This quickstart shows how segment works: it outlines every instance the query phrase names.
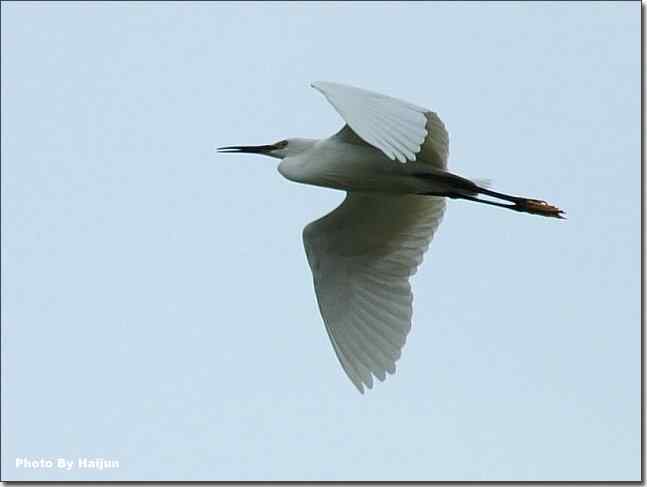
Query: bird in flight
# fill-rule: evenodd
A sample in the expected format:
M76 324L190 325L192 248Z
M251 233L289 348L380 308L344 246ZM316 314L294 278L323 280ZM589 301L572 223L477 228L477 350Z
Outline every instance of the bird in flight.
M413 299L409 277L415 273L444 214L447 198L461 199L546 217L563 218L563 211L543 201L494 192L482 184L447 171L448 132L437 114L425 108L371 91L331 82L317 82L310 85L323 94L346 122L339 132L326 139L291 138L267 145L220 147L219 152L261 154L281 160L277 170L285 177L296 182L346 191L347 195L341 205L328 214L306 226L303 232L304 247L312 273L319 308L335 353L345 373L360 392L373 387L373 377L383 381L388 373L393 375L411 325Z

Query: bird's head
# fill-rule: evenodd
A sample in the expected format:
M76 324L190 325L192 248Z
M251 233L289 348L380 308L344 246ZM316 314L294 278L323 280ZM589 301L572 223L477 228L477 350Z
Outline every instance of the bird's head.
M251 153L264 155L275 158L282 159L294 156L310 148L316 143L315 139L293 138L282 140L273 144L254 146L233 146L219 147L217 150L222 153Z

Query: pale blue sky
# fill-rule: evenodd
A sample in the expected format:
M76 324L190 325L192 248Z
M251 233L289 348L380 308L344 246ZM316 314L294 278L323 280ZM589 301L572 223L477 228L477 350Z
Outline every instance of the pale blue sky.
M2 480L238 480L637 480L640 472L640 3L192 4L4 4L2 8ZM546 199L567 210L569 219L561 222L453 200L415 281L414 324L396 374L362 397L343 375L321 322L301 241L302 226L337 206L343 193L290 183L277 173L275 159L215 154L218 145L269 143L289 136L326 137L340 128L340 117L308 83L320 79L347 83L397 96L437 111L450 130L450 169L466 176L492 178L496 190ZM99 457L119 459L120 470L97 472L28 471L14 468L15 457Z

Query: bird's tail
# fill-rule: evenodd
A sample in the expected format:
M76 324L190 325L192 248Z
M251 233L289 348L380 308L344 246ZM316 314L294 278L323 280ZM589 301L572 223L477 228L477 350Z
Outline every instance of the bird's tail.
M475 183L475 184L481 188L487 189L491 187L493 182L491 179L483 178L479 178L471 180Z

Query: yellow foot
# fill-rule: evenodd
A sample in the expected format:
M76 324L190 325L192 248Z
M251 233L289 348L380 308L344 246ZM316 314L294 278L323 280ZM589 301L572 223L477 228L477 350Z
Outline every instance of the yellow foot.
M553 217L561 219L565 219L563 211L556 207L551 205L546 202L541 200L527 199L520 206L521 210L529 213L536 214L548 217Z

